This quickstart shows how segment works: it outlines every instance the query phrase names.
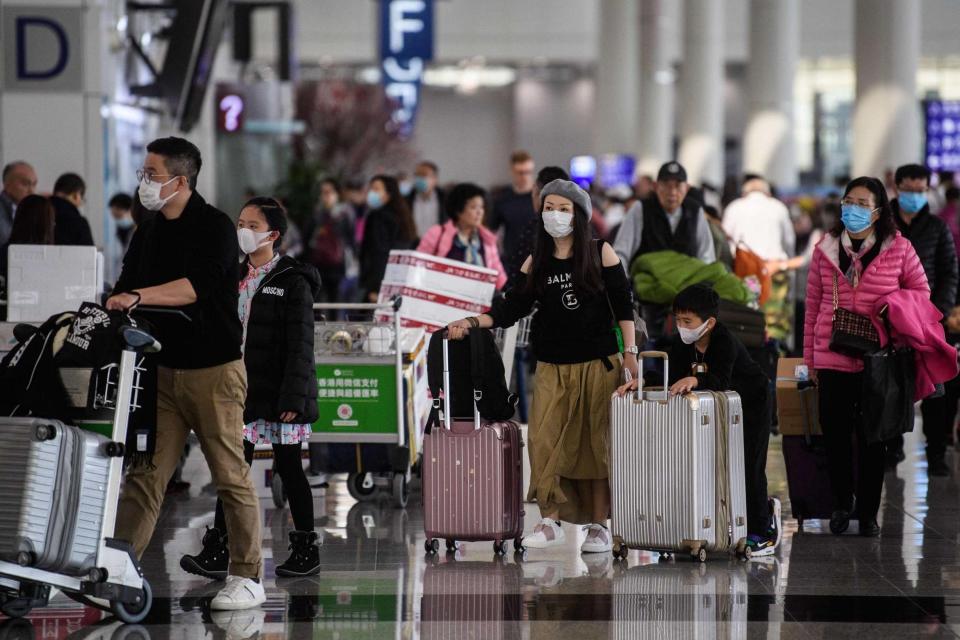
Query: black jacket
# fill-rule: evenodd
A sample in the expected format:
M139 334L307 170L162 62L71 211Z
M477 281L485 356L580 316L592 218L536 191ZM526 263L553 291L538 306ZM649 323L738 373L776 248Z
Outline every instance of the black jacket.
M244 418L246 424L260 419L279 423L281 414L288 411L296 412L298 416L293 422L298 424L315 422L318 416L316 376L314 354L314 317L312 307L315 299L319 297L320 277L315 268L288 257L282 257L270 273L264 278L252 300L248 321L244 355L248 384Z
M894 217L901 234L910 240L923 266L931 291L931 301L946 316L957 301L958 265L956 251L951 232L943 220L931 213L928 205L914 216L911 224L907 225L900 216L898 199L894 199L891 203L894 213Z
M50 200L55 211L54 245L63 245L93 246L94 243L89 223L72 203L58 196L51 196Z
M387 267L390 251L396 249L410 249L413 243L404 239L399 218L395 211L388 205L369 212L366 217L363 240L360 251L359 262L359 280L361 289L365 294L379 291Z

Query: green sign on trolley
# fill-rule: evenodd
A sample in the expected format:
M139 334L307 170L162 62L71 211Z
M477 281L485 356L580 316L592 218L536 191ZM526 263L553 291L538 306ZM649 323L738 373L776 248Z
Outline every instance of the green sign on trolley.
M398 429L396 369L394 364L352 364L317 364L316 369L318 392L319 417L312 427L314 434L377 436L396 436ZM316 439L322 441L326 438L322 436Z

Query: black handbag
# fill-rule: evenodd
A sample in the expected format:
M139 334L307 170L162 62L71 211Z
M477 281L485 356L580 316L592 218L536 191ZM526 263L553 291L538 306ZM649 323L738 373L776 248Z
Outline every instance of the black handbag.
M910 348L895 348L891 341L887 347L868 353L863 357L864 367L862 382L862 412L865 435L868 443L882 442L912 431L914 426L914 397L916 373L915 352Z
M833 279L833 307L832 328L829 349L835 352L854 357L860 357L880 349L879 335L870 318L839 307L838 277L834 272Z

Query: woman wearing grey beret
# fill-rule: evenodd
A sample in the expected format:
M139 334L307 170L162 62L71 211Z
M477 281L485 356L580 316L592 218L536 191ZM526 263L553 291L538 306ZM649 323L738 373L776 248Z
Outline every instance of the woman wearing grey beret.
M634 332L632 290L612 245L592 238L590 223L593 208L588 193L568 180L553 180L541 190L541 219L534 252L523 264L519 279L489 313L450 324L450 338L460 339L473 327L509 327L538 307L531 330L531 342L537 365L529 433L531 473L529 497L537 502L543 517L522 543L533 550L562 545L566 537L560 521L584 525L588 533L580 551L584 553L608 553L613 545L607 522L610 510L608 460L609 400L621 380L625 368L636 378L638 366Z

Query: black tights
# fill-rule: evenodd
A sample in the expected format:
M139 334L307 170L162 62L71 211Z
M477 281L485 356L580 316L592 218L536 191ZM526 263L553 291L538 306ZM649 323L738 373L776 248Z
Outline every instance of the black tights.
M295 528L299 531L314 532L314 509L312 491L302 465L301 444L273 444L273 451L276 469L282 480L285 492L288 498ZM218 497L216 505L214 526L221 532L226 532L226 526L222 503ZM254 444L244 440L244 456L248 464L252 463L254 451Z

